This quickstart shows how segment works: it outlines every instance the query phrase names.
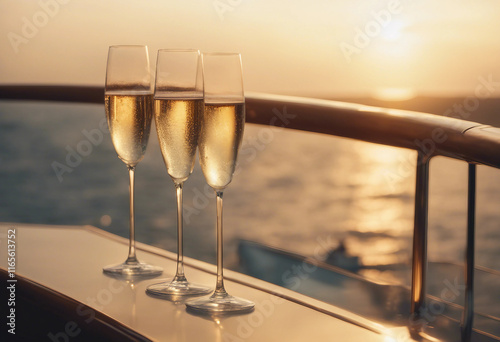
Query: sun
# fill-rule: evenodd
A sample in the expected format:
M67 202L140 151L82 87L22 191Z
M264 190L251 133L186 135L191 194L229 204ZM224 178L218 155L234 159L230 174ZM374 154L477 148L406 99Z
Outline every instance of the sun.
M375 39L373 53L382 58L392 63L393 61L404 58L411 58L415 50L415 47L418 39L411 31L409 22L406 21L402 18L393 20L381 29L379 36Z
M400 20L392 20L394 21L390 22L387 26L382 29L380 35L383 40L389 42L396 42L400 40L403 36L403 32L406 26L404 22Z

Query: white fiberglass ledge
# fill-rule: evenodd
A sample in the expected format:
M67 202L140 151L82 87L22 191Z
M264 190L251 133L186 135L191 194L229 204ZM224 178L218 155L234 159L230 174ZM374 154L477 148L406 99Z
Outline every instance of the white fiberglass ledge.
M55 226L0 223L0 267L8 272L8 239L15 242L15 277L25 278L56 294L68 297L90 307L83 310L81 305L74 316L82 316L81 324L91 323L96 311L150 340L159 341L209 341L360 341L396 341L403 337L410 341L405 328L389 329L334 306L233 271L226 270L226 288L235 295L247 298L257 304L254 311L245 315L219 317L201 316L188 312L184 304L150 297L144 292L147 286L164 278L171 278L175 271L176 254L161 249L138 243L138 258L142 261L161 266L165 270L162 276L133 282L108 277L102 273L102 266L119 261L127 253L128 240L89 226ZM193 282L213 286L216 269L213 265L186 257L186 273ZM49 331L54 338L61 340L61 334L80 332L78 324L69 319L65 328L70 324L69 331ZM18 321L16 325L18 330L28 325ZM18 288L17 298L22 298L23 294ZM19 319L24 316L17 312ZM3 298L4 306L8 298Z

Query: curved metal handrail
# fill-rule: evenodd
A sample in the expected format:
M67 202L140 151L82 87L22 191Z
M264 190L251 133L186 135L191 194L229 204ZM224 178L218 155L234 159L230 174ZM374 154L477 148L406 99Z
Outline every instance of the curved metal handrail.
M272 123L277 111L282 111L286 106L286 111L290 117L286 127L350 138L375 143L412 149L423 153L428 156L441 155L500 168L500 129L479 123L419 112L382 108L342 102L285 96L254 94L250 94L247 98L247 121L256 123L267 124Z
M500 168L500 129L479 123L419 112L389 109L335 101L255 93L246 93L247 122L261 124L271 125L344 137L375 143L417 150L428 156L441 155ZM25 85L2 85L0 89L0 99L40 100L97 103L104 103L103 87L67 86Z
M21 100L55 101L66 102L97 103L104 103L104 88L95 86L79 86L45 85L0 85L0 99Z

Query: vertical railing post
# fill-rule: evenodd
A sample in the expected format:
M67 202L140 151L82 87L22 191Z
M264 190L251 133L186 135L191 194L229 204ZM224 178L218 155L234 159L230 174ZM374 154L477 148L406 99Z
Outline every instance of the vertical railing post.
M475 241L475 219L476 185L476 165L472 163L469 163L468 174L468 197L467 220L466 262L465 267L465 285L466 283L464 310L461 323L462 341L467 342L471 341L471 336L473 323L474 309L474 263Z
M418 150L416 173L415 206L413 245L412 264L411 308L411 313L414 322L420 317L425 306L426 288L427 254L427 234L428 212L429 182L429 164L430 156ZM411 328L420 328L415 326Z

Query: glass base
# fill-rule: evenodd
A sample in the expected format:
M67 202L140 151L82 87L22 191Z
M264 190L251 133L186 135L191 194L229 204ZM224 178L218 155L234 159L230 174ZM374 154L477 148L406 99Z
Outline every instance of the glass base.
M120 277L142 277L140 276L149 277L153 277L161 275L164 270L160 267L151 265L136 261L137 262L126 262L116 265L111 265L103 268L103 272L111 276Z
M249 312L253 310L255 305L254 303L248 300L232 296L228 294L225 291L220 293L215 293L209 297L193 300L186 302L187 308L196 311L204 313L213 313L217 314L243 312Z
M147 287L146 292L148 294L154 296L168 299L173 297L184 296L197 296L209 294L212 290L212 289L201 285L193 284L187 281L178 281L175 280L171 281L167 281L153 284Z

